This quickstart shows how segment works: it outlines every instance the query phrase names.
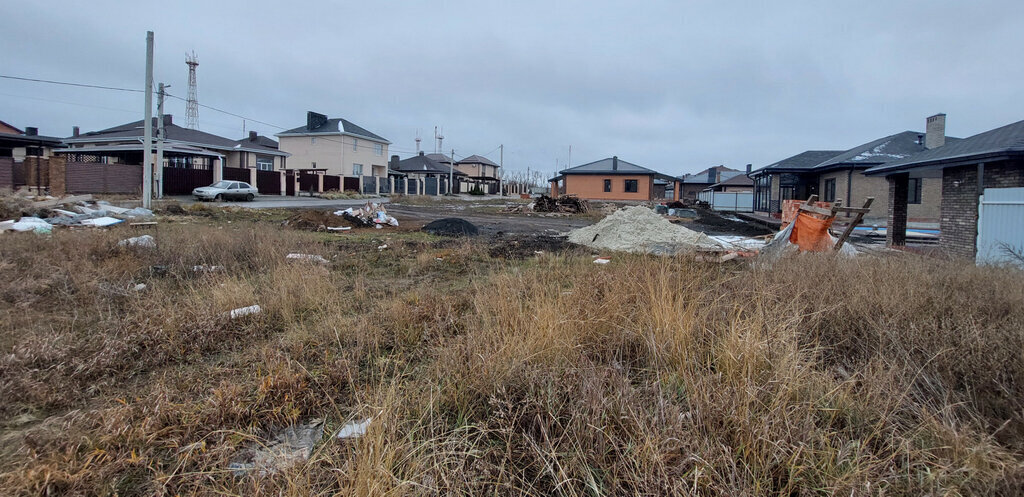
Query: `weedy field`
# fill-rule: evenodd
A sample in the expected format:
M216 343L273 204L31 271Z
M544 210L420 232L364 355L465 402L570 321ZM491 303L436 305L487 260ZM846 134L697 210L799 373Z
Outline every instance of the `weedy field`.
M340 236L298 231L271 222L236 220L231 223L161 223L157 249L117 247L117 241L138 233L123 229L0 236L0 494L9 495L762 495L1021 495L1024 484L1024 280L1018 271L906 256L847 259L805 256L763 267L617 254L608 265L594 265L588 251L572 249L510 260L489 255L494 241L441 239L414 232L392 233L377 230ZM245 449L268 443L273 432L322 419L326 433L309 458L276 473L233 472L228 467ZM344 441L331 437L345 422L373 417L364 436ZM328 265L287 261L290 252L322 255ZM254 303L264 312L232 320L225 313ZM196 265L223 266L223 271L194 270Z

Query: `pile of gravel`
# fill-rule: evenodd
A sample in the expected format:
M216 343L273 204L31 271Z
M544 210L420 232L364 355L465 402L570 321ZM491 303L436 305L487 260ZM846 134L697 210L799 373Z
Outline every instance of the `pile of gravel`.
M573 243L599 249L661 255L671 255L711 249L722 249L721 245L711 239L706 235L672 223L648 208L640 206L622 208L606 217L598 223L572 231L569 235L569 241Z
M461 218L444 218L433 221L422 228L421 230L434 235L449 236L476 236L479 232L478 228L473 224Z

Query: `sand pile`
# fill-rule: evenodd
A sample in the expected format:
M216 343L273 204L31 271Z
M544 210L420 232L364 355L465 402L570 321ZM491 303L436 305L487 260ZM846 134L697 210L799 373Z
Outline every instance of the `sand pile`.
M639 205L618 210L596 224L572 231L569 235L570 242L595 248L636 253L647 253L659 255L671 255L706 249L718 249L722 247L706 235L672 223L648 208Z

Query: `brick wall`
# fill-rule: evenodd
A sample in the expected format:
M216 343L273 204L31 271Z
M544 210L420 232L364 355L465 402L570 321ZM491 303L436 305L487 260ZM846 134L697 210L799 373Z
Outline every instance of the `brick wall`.
M120 194L141 194L142 186L142 166L121 164L77 163L66 163L66 187L67 193L97 193ZM165 181L167 176L165 172Z
M566 194L577 195L581 198L605 200L627 200L648 201L652 199L653 185L653 177L645 175L590 175L570 174L565 176ZM624 192L624 180L637 180L637 192ZM604 183L605 179L611 179L611 192L604 192Z
M14 175L13 171L14 167L14 160L10 157L0 158L0 189L13 189L14 185Z
M942 196L940 230L941 230L940 245L945 252L951 256L971 259L975 257L977 228L978 202L977 166L971 165L944 169L942 181ZM984 188L1024 187L1024 162L1020 161L985 163L983 175Z
M58 155L54 155L48 159L50 185L50 195L57 196L64 196L66 193L66 161L65 157Z
M886 246L904 246L906 242L906 231L908 216L908 206L907 202L909 191L908 185L909 179L909 174L895 174L887 177L888 189L886 197L888 225L886 235Z

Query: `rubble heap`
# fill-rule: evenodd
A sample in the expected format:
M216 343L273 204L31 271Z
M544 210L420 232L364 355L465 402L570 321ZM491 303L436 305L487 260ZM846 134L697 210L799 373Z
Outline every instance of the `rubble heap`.
M705 235L670 222L649 208L641 206L633 206L618 210L595 224L572 231L569 235L570 242L595 248L636 253L646 253L658 255L671 255L706 250L723 250L722 246Z
M552 212L575 213L587 213L590 209L589 203L585 200L572 195L562 195L556 198L553 198L546 195L542 195L533 203L532 210L536 212Z

